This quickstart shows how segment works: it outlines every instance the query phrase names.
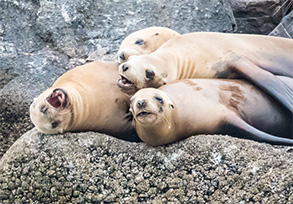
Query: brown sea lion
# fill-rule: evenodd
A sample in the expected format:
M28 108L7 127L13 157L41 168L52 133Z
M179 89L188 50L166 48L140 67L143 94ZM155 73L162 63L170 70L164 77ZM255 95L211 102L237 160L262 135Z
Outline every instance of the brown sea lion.
M293 145L292 120L292 114L285 108L268 95L249 83L243 80L213 79L185 79L163 86L158 89L150 88L140 89L131 99L130 113L132 112L137 133L143 142L149 145L154 146L166 144L174 142L196 134L227 134L232 136L245 138L267 143L283 145ZM289 85L293 87L293 79L286 78Z
M153 52L158 49L161 45L170 39L176 36L180 35L180 34L173 30L165 27L147 27L149 28L142 29L134 32L127 36L122 42L119 49L118 54L118 61L121 63L127 61L129 57L135 55L148 54Z
M131 122L131 114L129 114L129 96L124 93L116 86L118 63L98 61L96 61L75 68L65 73L48 89L38 96L30 106L30 116L32 121L39 131L48 134L55 134L70 131L97 131L118 137L130 141L139 141Z
M139 89L147 87L158 87L165 84L179 79L192 78L245 78L276 99L293 112L293 90L275 76L282 76L293 77L293 40L284 38L268 36L243 34L230 34L206 32L198 32L177 36L169 40L153 53L137 56L133 56L126 62L119 66L119 72L121 76L117 83L124 92L133 93Z

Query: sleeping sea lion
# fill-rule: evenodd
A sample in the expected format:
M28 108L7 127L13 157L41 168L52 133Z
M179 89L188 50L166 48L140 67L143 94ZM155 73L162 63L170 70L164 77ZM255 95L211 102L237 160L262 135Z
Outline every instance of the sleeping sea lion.
M118 54L118 61L121 63L127 61L130 56L137 55L146 54L151 53L158 49L161 45L170 39L176 36L180 35L180 34L173 30L165 27L151 27L143 29L142 29L132 33L125 38L122 42L119 49Z

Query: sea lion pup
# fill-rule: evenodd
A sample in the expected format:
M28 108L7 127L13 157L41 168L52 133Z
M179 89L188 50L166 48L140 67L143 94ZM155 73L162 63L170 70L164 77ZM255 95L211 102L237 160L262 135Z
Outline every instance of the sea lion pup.
M169 40L154 52L149 54L137 56L131 56L129 60L119 66L119 73L121 76L117 83L123 92L133 93L139 89L147 87L152 87L156 88L167 83L180 79L191 78L245 78L272 96L293 112L293 90L277 78L276 75L282 76L293 77L293 40L279 37L242 34L230 34L206 32L198 32L177 36Z
M30 106L30 116L32 121L39 131L48 134L55 134L70 131L95 131L108 134L123 139L130 141L139 141L132 124L131 114L129 112L129 96L124 93L116 86L118 63L99 61L95 61L75 68L65 73L48 89L38 96Z
M170 39L176 36L180 35L180 34L173 30L165 27L147 27L149 28L142 29L134 32L127 36L122 42L118 51L118 61L121 63L127 61L130 56L135 55L148 54L153 52L158 49L161 45Z
M255 140L272 144L287 145L293 145L292 126L292 114L285 108L268 95L249 83L241 80L215 79L186 79L163 86L158 89L150 88L140 89L131 99L130 112L132 112L137 133L143 142L149 145L154 146L166 144L174 142L196 134L228 134L232 136Z

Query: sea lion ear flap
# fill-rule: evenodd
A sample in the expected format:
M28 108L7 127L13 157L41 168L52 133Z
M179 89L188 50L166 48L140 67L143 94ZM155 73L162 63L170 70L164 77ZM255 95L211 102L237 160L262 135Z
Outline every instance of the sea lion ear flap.
M52 91L54 92L46 99L49 104L55 108L64 108L66 106L68 99L66 92L62 89L59 88Z
M165 72L161 74L161 84L163 85L167 84L167 80L168 74L169 73Z
M167 83L167 78L163 78L160 80L162 85L166 85Z

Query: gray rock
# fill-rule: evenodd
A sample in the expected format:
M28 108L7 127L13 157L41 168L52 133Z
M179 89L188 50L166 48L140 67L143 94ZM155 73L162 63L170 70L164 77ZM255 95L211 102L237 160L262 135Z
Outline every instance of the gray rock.
M273 146L252 141L217 135L203 135L195 136L174 144L153 148L141 143L132 143L120 140L113 137L93 132L81 133L67 133L63 135L44 135L33 129L25 134L13 144L0 161L0 197L3 202L14 203L18 199L35 203L54 202L62 201L66 203L87 202L97 202L126 203L130 202L163 203L171 202L180 203L293 203L293 147ZM7 185L7 181L11 181L13 177L22 180L11 198L9 196L16 187L16 182ZM58 177L54 172L59 172L63 177ZM29 166L29 171L25 170ZM137 172L132 170L137 168Z
M284 14L282 7L283 3L288 0L228 0L230 1L234 16L236 21L237 27L237 33L244 33L265 34L269 34L278 24L282 18Z
M293 11L292 11L287 15L286 15L278 25L269 35L290 38L292 39L293 37Z
M154 1L156 0L143 0L139 1L133 0L124 1L120 0L96 0L92 1L84 0L25 0L5 0L0 2L0 124L0 158L4 153L18 137L32 127L29 117L28 108L33 98L50 86L64 72L76 66L92 60L99 59L111 60L116 59L115 55L122 40L130 33L136 30L154 25L170 27L182 33L196 31L209 31L232 32L235 26L235 21L228 0L213 0L209 1L201 0L185 0L181 1L171 0Z

